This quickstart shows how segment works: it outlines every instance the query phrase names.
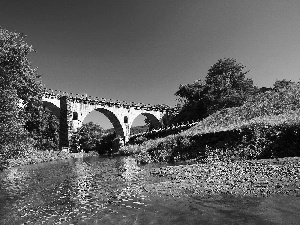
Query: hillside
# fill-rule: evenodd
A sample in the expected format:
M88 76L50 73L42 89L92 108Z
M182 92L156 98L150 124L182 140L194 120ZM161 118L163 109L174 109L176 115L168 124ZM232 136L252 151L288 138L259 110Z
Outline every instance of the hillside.
M300 147L300 83L275 91L268 91L263 93L259 93L253 96L240 107L229 108L218 111L203 120L195 126L179 134L153 140L149 140L139 145L126 146L120 151L126 154L133 153L141 162L154 161L166 161L179 160L191 158L206 158L210 155L226 158L242 158L249 159L275 157L296 156L300 155L299 151ZM283 148L290 148L284 151Z

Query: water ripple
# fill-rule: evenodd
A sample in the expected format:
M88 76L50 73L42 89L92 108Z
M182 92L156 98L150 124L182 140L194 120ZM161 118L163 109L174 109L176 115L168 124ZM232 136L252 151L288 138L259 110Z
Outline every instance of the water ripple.
M237 222L251 224L271 224L258 216L254 217L253 213L260 213L266 205L262 199L242 199L221 197L217 199L168 198L164 196L150 194L146 190L147 185L163 185L167 179L151 175L149 166L139 167L131 157L105 158L90 157L81 159L68 160L14 168L0 173L0 224L122 224L217 224L221 222L225 224L231 224L233 220L228 217L233 216ZM298 211L297 205L300 201L294 201L292 208L289 204L286 210L293 210ZM267 203L273 205L273 210L268 211L270 216L278 206L274 200ZM285 201L280 201L280 207L284 207Z

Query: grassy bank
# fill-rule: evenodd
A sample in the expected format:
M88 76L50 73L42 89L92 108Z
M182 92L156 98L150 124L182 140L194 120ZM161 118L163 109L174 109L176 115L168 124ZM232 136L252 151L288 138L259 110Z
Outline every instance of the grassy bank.
M169 136L152 140L148 140L140 144L131 145L123 147L120 152L125 155L132 155L141 163L183 160L194 158L205 160L212 158L225 161L232 160L246 160L266 158L291 157L300 156L300 83L287 88L276 91L271 91L257 94L251 98L240 107L224 109L213 114L203 120L195 126L179 134Z
M133 145L125 146L120 150L124 154L132 154L139 162L143 163L165 161L188 160L186 159L197 158L204 160L210 158L214 158L220 160L229 160L252 159L287 157L300 156L300 110L296 110L277 115L267 116L261 117L257 117L247 121L242 121L226 125L215 126L216 120L210 117L200 123L196 126L184 132L179 134L153 140L149 140L139 145ZM208 123L214 121L213 126Z

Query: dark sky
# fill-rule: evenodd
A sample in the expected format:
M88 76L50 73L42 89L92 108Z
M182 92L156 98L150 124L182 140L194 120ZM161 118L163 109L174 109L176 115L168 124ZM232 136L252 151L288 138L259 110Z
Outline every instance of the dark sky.
M204 79L208 70L218 59L226 57L235 58L251 71L247 74L257 86L271 86L278 79L299 80L300 64L300 0L294 0L155 0L0 0L0 26L9 30L21 32L27 35L26 41L38 51L29 55L34 67L38 67L44 84L49 88L70 92L120 100L157 104L165 103L174 106L176 102L174 95L180 84L192 82L197 79ZM95 112L88 117L97 120Z

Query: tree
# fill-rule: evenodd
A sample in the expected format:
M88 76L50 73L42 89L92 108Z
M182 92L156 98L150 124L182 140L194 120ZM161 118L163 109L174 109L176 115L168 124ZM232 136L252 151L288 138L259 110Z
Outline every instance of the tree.
M147 127L148 127L148 131L150 131L154 129L155 128L151 120L147 117L145 117L144 121Z
M71 139L71 147L73 151L83 150L86 152L91 151L95 151L100 142L101 139L104 133L104 129L99 125L92 122L88 122L90 123L83 124L81 128L78 131L74 133L72 138Z
M250 71L243 71L245 67L234 59L228 58L217 60L217 62L208 70L208 73L204 81L200 80L196 80L191 84L180 85L179 90L174 94L181 98L184 105L180 113L175 117L174 121L178 122L202 119L207 116L217 111L225 108L241 106L247 98L255 92L257 88L253 85L253 81L245 76Z
M19 104L16 91L14 90L9 90L0 88L0 109L1 107L0 116L0 146L5 146L9 144L10 143L14 143L20 140L20 138L24 136L26 132L23 130L21 125L25 122L21 116L22 109Z
M119 138L116 137L116 132L110 132L112 133L107 133L103 135L100 141L100 142L97 143L96 148L97 151L99 155L109 154L109 155L113 153L114 149L119 147Z
M37 73L37 69L31 68L31 64L27 57L29 53L33 52L34 50L32 46L30 46L24 41L25 35L14 32L9 31L0 27L0 59L1 81L1 88L8 90L16 90L18 99L19 99L23 102L24 108L26 113L24 115L26 120L30 118L30 110L34 105L38 104L39 106L42 92L42 85L38 80L41 76Z
M273 88L275 91L279 91L281 89L289 87L292 85L295 85L296 83L290 80L289 81L285 79L281 80L276 80L273 86Z
M1 101L1 128L3 140L7 139L5 143L15 143L11 141L17 138L20 142L20 132L23 134L23 139L29 137L35 140L34 148L35 147L42 150L48 149L48 150L57 148L58 142L58 121L51 113L44 111L41 100L42 96L42 83L38 80L41 76L37 73L37 69L32 68L30 63L27 57L29 53L34 52L33 47L29 45L24 41L25 35L9 31L0 27L0 77L1 99L6 99L6 101ZM30 132L26 132L23 128ZM17 129L21 130L17 132Z
M31 119L31 111L40 105L41 92L42 88L41 83L37 80L40 76L35 69L31 68L31 65L27 57L29 53L33 52L35 50L24 41L25 35L9 31L0 27L0 100L0 117L1 147L3 147L7 144L19 144L25 138L27 134L23 127L25 122Z
M51 111L46 108L45 109L37 108L32 116L31 120L26 122L25 126L30 133L30 135L36 142L35 147L39 149L40 150L57 150L59 146L59 123L58 119Z
M180 84L179 89L175 94L175 95L180 97L179 102L183 103L184 105L189 104L189 103L194 101L198 101L203 98L205 93L206 93L207 88L206 83L201 80L197 80L190 84Z
M235 59L225 58L226 59L221 59L209 69L206 78L206 84L209 88L207 96L211 102L209 109L210 108L211 113L221 109L226 108L241 106L247 98L253 94L256 89L253 85L253 81L245 76L249 71L242 71L246 67L239 63L237 63Z
M201 80L197 80L190 84L181 84L178 91L174 94L179 97L180 97L179 100L181 104L181 109L179 113L175 116L173 117L172 122L173 123L190 122L198 120L203 118L207 116L207 111L209 103L207 95L208 91L208 87L205 82Z
M58 150L59 144L59 123L58 119L51 111L45 110L43 114L42 121L46 121L44 124L43 128L42 133L43 146L42 146L44 150L48 149L48 150L52 149L54 150Z

